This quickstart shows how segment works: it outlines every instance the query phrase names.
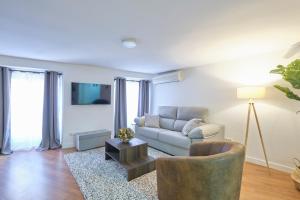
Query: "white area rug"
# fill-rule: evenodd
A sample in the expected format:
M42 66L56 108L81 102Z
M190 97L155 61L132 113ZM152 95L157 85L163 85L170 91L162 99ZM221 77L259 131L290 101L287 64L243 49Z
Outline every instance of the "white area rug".
M111 160L105 160L105 147L97 149L81 152L76 152L64 155L64 157L86 200L152 200L157 199L156 175L156 171L144 175L128 182L126 178L126 172L118 162ZM154 149L148 147L148 154L155 158L169 156L169 155Z

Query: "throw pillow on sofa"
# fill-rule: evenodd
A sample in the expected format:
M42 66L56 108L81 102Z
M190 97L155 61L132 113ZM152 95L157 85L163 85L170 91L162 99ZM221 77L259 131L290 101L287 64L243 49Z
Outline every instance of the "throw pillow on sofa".
M158 128L160 127L159 124L159 116L157 115L153 115L145 114L145 126L148 127L154 128Z
M141 127L145 126L145 116L141 116L143 117L138 117L134 119L135 124Z
M190 131L199 126L200 126L200 125L202 121L203 120L199 119L195 118L196 119L192 119L188 121L185 125L182 130L182 134L186 136L187 136Z

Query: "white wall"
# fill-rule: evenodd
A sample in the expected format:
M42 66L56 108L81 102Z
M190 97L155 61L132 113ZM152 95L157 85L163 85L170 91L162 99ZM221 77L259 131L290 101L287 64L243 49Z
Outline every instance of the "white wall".
M111 105L71 105L71 82L84 82L97 83L110 84L113 86L115 77L120 76L124 77L143 78L150 78L152 75L117 70L93 66L89 66L51 62L28 59L19 58L3 56L0 56L0 66L8 66L32 68L46 69L58 71L63 73L64 86L63 87L64 92L63 109L63 147L65 148L74 146L73 138L70 134L83 131L102 129L106 129L113 130L113 100ZM113 91L112 93L112 101L113 99Z
M264 138L268 156L273 168L289 171L293 167L292 158L296 157L300 158L300 115L296 115L295 111L300 110L300 103L295 101L290 100L284 96L272 86L275 82L287 84L280 80L280 76L269 74L270 69L281 63L284 64L288 61L280 59L281 54L269 54L233 61L198 67L184 70L185 76L185 80L181 82L157 85L153 85L152 111L157 112L158 106L163 105L186 106L203 106L209 108L210 115L210 121L225 125L225 133L227 138L242 142L245 130L247 107L247 100L240 100L236 98L236 88L241 86L254 85L260 85L267 86L267 95L265 99L256 101L257 110ZM264 159L262 150L254 118L252 118L250 129L247 157L249 161L256 162L260 164L264 164Z

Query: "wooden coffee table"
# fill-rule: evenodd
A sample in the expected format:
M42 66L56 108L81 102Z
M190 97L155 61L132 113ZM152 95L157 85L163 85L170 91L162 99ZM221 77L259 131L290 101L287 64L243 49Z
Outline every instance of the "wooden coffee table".
M119 138L112 139L106 140L105 145L105 160L112 159L118 162L126 169L127 173L127 180L129 181L142 175L155 170L155 159L148 155L148 147L147 143L139 139L135 138L131 139L128 143L122 143Z

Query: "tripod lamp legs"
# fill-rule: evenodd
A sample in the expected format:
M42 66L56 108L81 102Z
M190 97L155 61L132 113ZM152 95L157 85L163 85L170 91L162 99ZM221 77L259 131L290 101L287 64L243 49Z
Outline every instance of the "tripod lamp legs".
M247 147L248 137L249 130L250 114L252 109L253 109L256 122L260 138L262 146L265 159L266 163L266 164L268 168L269 173L270 173L270 169L268 160L265 147L262 134L260 126L258 119L258 118L254 103L253 102L249 102L247 118L246 132L245 139L245 147Z

